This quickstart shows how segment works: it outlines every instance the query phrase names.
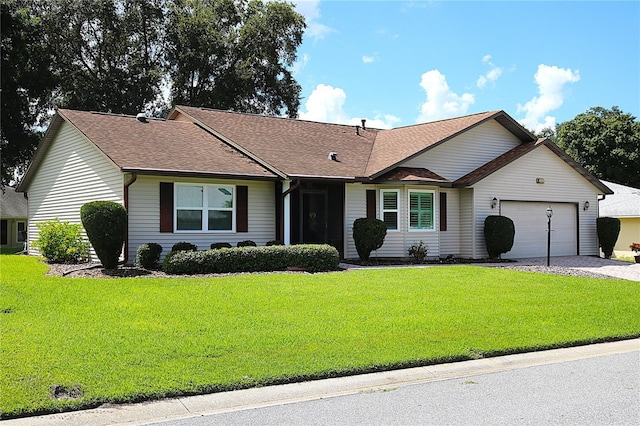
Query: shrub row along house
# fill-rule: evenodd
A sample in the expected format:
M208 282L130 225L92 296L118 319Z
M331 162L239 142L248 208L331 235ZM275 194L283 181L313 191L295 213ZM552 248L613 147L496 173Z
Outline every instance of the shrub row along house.
M37 237L36 223L54 219L78 223L80 207L91 200L111 200L123 204L128 213L125 258L131 263L140 244L154 242L163 245L165 254L175 242L188 241L205 250L214 242L236 242L249 239L261 245L275 239L288 243L329 243L338 249L342 258L358 258L351 232L356 218L377 217L386 223L388 230L384 244L372 257L406 257L409 247L420 240L427 245L429 257L455 256L480 259L487 256L483 235L483 222L488 215L508 215L517 229L513 248L505 257L530 257L546 255L547 206L553 209L552 255L598 255L596 223L599 197L612 191L547 139L538 139L502 110L386 130L368 128L364 119L361 126L349 126L181 106L175 107L165 120L60 109L55 115L22 182L16 190L28 193L30 242Z

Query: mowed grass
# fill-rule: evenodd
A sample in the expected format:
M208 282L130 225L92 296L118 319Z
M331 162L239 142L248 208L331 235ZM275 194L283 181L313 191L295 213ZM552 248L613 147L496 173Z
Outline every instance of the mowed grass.
M45 276L47 266L28 256L0 256L0 369L0 409L5 417L90 407L107 402L125 402L207 392L471 358L628 337L640 336L640 287L638 282L567 277L470 266L384 269L314 274L261 274L206 278L171 278L77 279ZM71 398L55 397L56 388L70 394Z

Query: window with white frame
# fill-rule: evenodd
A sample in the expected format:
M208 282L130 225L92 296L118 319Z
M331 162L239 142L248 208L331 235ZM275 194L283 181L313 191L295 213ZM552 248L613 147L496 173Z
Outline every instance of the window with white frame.
M399 190L381 190L381 219L386 225L388 230L399 230Z
M434 192L421 190L422 191L413 190L409 192L409 230L434 230Z
M19 243L23 243L26 241L27 231L26 226L26 222L22 221L18 221L17 224L17 242Z
M234 198L235 187L228 185L209 185L175 184L175 230L180 231L233 231L235 221Z

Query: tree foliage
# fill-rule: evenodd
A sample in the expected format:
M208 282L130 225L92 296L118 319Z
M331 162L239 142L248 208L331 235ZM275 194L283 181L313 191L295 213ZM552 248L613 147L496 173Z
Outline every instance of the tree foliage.
M281 115L284 109L289 117L297 116L301 89L293 77L290 68L296 59L296 51L302 40L303 31L305 27L304 18L287 3L238 0L172 0L169 9L167 31L167 55L172 83L172 96L175 103L254 113Z
M146 111L157 114L178 103L236 111L295 117L299 106L301 89L290 70L295 61L305 25L303 16L295 12L292 4L276 1L248 0L56 0L45 1L20 0L1 0L2 14L2 186L13 180L14 170L24 171L40 136L36 131L45 127L51 111L57 107L130 114Z
M638 168L640 163L640 122L632 115L621 111L618 107L614 106L610 109L595 107L558 126L556 142L561 147L574 159L599 178L634 187L640 187L640 173Z
M32 2L25 0L4 0L0 3L1 15L1 85L2 91L0 111L1 131L0 143L1 151L1 184L2 188L12 180L15 172L22 173L36 148L40 135L36 128L46 116L51 94L56 83L50 68L52 57L51 51L46 48L42 21L30 11L29 6Z

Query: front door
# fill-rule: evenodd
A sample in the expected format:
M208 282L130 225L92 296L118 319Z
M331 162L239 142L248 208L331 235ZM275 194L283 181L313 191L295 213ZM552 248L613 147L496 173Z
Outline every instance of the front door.
M316 191L302 191L302 205L301 212L302 216L300 221L301 227L302 242L307 244L322 243L326 243L328 240L327 231L328 233L328 201L327 203L328 195L327 191L321 190Z

